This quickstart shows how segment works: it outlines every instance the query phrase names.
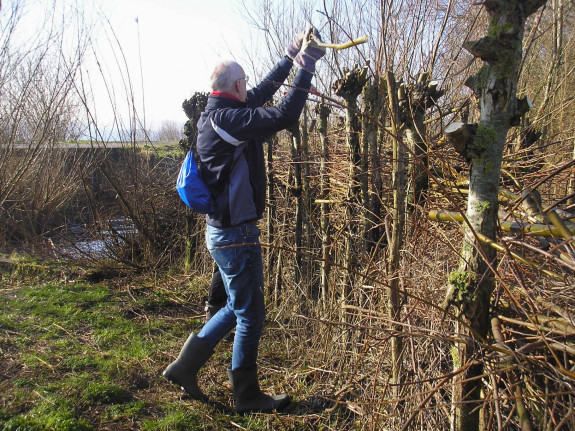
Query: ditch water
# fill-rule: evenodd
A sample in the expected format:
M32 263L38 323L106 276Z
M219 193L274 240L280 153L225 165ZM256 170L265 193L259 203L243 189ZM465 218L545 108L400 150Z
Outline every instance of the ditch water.
M69 225L66 230L54 243L57 253L65 257L78 258L89 258L98 259L111 257L110 250L118 247L125 243L127 238L137 233L137 230L131 221L125 218L120 218L106 221L106 230L96 224L89 225L79 224Z

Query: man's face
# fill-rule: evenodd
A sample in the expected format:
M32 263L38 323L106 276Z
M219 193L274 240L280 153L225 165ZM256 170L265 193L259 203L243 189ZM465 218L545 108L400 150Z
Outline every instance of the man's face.
M238 93L238 97L241 101L245 102L247 95L247 77L242 68L242 77L236 81L236 88Z

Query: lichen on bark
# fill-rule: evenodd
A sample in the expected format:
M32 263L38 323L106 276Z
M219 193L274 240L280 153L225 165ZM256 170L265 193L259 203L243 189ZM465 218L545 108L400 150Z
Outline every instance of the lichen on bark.
M498 136L497 132L494 127L479 123L476 132L473 139L470 143L467 150L470 158L479 158L486 152L489 147L497 142Z
M475 289L474 285L477 278L475 273L461 270L456 270L451 272L448 279L450 284L453 288L453 291L451 299L452 302L459 305L471 303L476 300Z

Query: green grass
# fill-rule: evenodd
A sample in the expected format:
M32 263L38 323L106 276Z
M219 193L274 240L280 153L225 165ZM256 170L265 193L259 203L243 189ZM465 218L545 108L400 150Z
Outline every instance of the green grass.
M144 145L140 148L142 152L147 153L153 153L156 157L161 158L170 158L183 159L185 154L177 142L156 142Z
M15 265L12 271L0 273L0 371L3 377L0 383L0 431L17 430L73 430L77 431L102 429L125 430L224 430L234 428L231 422L249 430L288 429L309 429L306 411L294 407L293 416L286 415L281 420L274 414L235 415L232 410L233 402L225 370L231 360L231 342L224 339L200 377L200 382L214 403L208 404L186 399L181 391L163 378L161 372L177 353L190 331L197 330L202 326L202 304L208 288L205 281L177 280L173 273L166 277L171 284L156 278L120 279L93 284L81 279L85 271L53 263L46 264L26 260ZM286 352L274 353L273 347L266 345L260 354L280 368ZM310 416L314 423L333 423L333 417L319 420L315 409ZM262 380L262 387L273 387L279 383Z

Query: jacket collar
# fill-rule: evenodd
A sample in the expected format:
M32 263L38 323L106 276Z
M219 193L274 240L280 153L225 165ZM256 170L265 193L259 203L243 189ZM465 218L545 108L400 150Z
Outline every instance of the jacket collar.
M211 95L230 98L237 101L241 102L241 100L232 94L226 92L212 91Z
M234 96L227 93L213 92L209 95L206 110L222 108L230 107L233 108L243 108L247 107L246 102L242 102Z

